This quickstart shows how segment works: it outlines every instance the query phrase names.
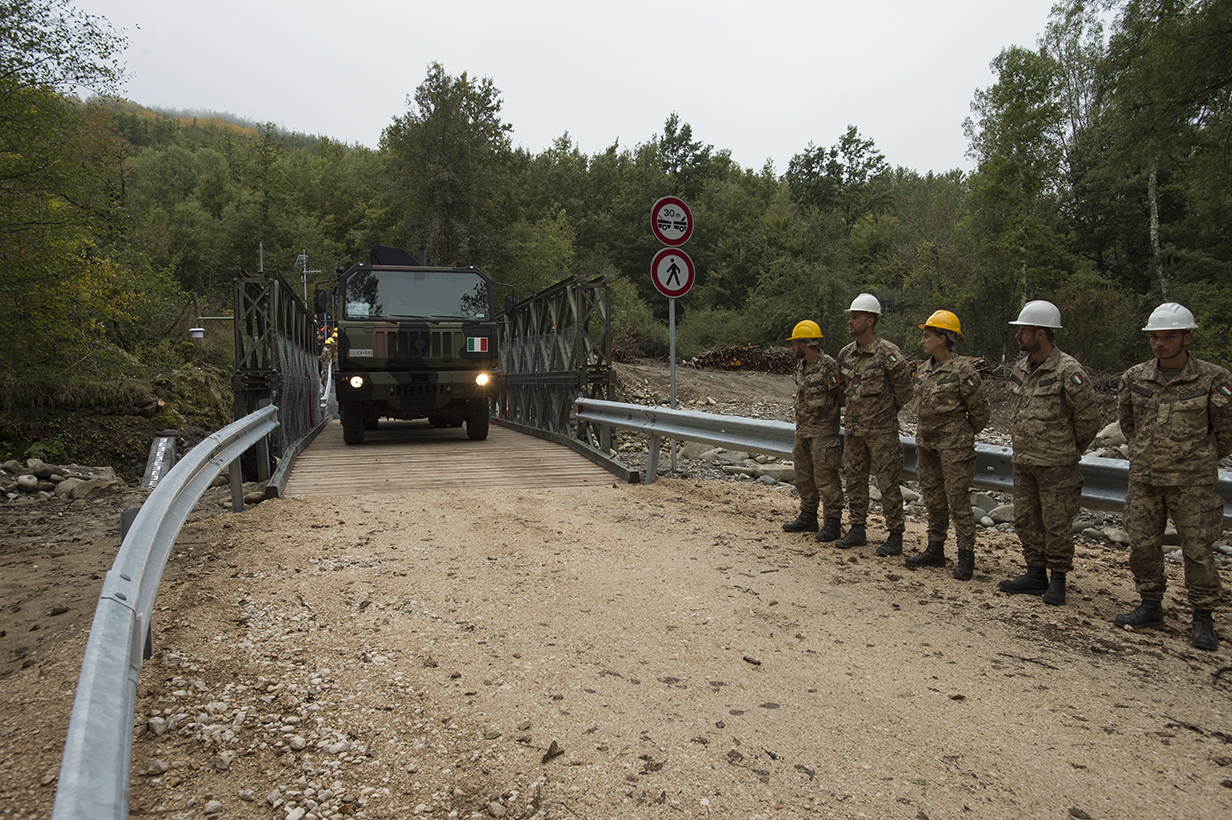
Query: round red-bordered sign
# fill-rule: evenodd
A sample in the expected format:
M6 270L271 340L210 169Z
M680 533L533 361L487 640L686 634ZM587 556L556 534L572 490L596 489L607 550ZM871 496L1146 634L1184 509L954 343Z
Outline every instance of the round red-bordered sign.
M675 247L685 244L692 235L694 224L690 209L679 197L665 196L656 201L652 209L651 224L653 235L666 246Z
M656 253L652 261L652 280L657 291L668 298L677 298L686 294L695 282L695 268L691 259L685 252L672 248L665 248Z

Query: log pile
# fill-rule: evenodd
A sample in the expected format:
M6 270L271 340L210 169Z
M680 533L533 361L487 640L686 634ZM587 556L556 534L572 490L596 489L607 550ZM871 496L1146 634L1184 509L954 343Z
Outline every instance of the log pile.
M692 366L699 369L713 368L730 371L743 370L784 374L795 373L796 360L791 350L783 347L759 347L750 345L732 345L705 351L687 362Z

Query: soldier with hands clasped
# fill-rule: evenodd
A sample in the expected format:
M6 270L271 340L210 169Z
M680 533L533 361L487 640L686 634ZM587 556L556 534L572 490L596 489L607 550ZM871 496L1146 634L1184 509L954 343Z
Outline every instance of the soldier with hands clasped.
M1129 445L1130 477L1124 521L1130 540L1129 562L1142 603L1132 612L1116 616L1115 624L1140 628L1163 626L1162 603L1166 582L1162 545L1167 520L1170 516L1180 537L1188 598L1193 610L1192 647L1213 651L1219 647L1211 613L1221 596L1221 583L1211 546L1222 531L1222 498L1215 492L1219 460L1232 453L1232 377L1227 369L1199 359L1186 351L1198 326L1191 311L1177 303L1164 303L1153 312L1143 330L1149 333L1154 358L1124 372L1118 390L1119 423Z
M793 352L797 359L795 413L796 429L793 446L795 482L801 501L799 517L782 527L789 532L815 532L818 541L832 541L839 537L843 499L840 471L841 463L840 414L843 395L836 361L820 349L822 334L817 323L807 319L796 324L790 339ZM819 532L818 506L823 510L825 523Z
M1015 337L1025 356L1014 365L1010 377L1012 383L1011 424L1015 530L1021 542L1027 570L1017 578L1000 581L1000 591L1040 595L1046 604L1065 604L1067 573L1072 569L1074 546L1071 524L1080 504L1082 481L1078 459L1098 434L1101 421L1092 388L1082 365L1054 345L1054 333L1061 328L1061 313L1053 303L1041 300L1026 303L1017 320L1008 324L1018 327Z
M959 318L948 310L937 310L922 326L921 346L928 358L918 369L914 382L915 400L918 414L916 471L927 512L927 544L924 551L906 558L906 565L914 567L945 566L944 544L950 521L954 523L958 554L953 578L968 581L973 577L976 525L969 494L975 473L975 436L990 422L991 410L979 375L968 361L952 354L954 345L962 340Z
M905 518L901 489L899 483L904 466L904 456L899 436L898 413L910 400L912 393L910 368L896 345L876 335L876 325L882 313L880 302L870 294L862 293L853 301L849 310L848 330L854 340L841 350L837 359L845 394L843 466L846 479L850 530L834 544L841 549L865 545L870 472L875 472L882 498L883 513L888 534L886 541L876 549L879 556L901 555Z

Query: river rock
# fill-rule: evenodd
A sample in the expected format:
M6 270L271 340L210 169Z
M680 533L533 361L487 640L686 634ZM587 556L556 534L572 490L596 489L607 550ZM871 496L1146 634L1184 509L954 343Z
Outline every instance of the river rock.
M30 493L35 492L38 488L38 479L33 475L26 474L17 476L17 489L22 492Z
M24 468L15 460L9 460L4 462L0 469L9 474L15 475L22 473Z
M995 507L988 511L988 516L995 524L1013 523L1015 515L1015 509L1013 504L1003 504Z

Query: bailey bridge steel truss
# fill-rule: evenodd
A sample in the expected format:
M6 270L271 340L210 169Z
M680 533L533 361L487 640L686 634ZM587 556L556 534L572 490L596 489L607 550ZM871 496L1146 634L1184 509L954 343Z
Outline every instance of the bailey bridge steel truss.
M562 281L522 301L500 322L500 358L503 380L498 416L521 425L572 438L571 421L575 416L575 399L580 395L590 399L614 400L615 388L611 357L612 349L610 287L605 277L587 281L574 277ZM586 422L580 422L576 437L590 443L601 434ZM611 446L606 434L603 444Z
M252 274L233 268L236 368L233 383L236 419L242 418L258 409L263 399L268 399L279 408L280 425L269 448L273 454L282 457L291 446L305 437L318 424L320 379L316 345L315 318L284 278L275 269ZM262 478L268 478L268 465L256 465Z

